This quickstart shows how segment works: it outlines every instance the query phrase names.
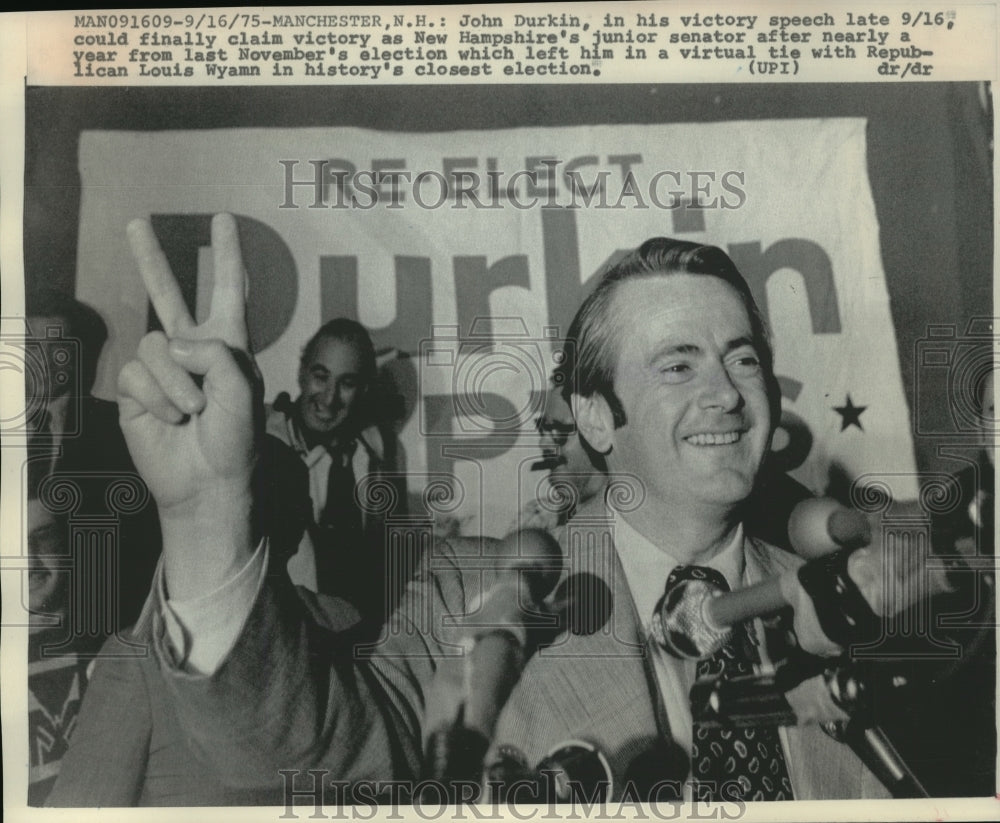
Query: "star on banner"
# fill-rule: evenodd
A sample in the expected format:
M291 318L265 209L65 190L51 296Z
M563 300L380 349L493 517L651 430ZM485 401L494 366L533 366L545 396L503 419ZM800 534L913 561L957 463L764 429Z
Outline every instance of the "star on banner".
M848 393L844 406L833 407L836 412L841 416L841 433L852 425L863 431L863 427L860 421L860 416L867 408L867 406L855 406L852 401Z

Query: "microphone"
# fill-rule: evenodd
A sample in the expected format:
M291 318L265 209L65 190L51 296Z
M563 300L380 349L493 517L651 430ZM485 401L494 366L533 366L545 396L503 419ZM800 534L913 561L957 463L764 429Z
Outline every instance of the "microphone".
M929 797L928 792L895 749L887 735L875 722L874 715L871 669L864 670L858 666L846 665L827 673L826 680L833 701L850 715L848 720L821 724L824 731L836 740L847 744L896 799ZM880 679L889 680L890 688L905 684L905 680L897 677L890 678L883 673ZM882 684L878 691L880 699L884 699L887 684Z
M485 595L475 621L466 621L465 657L456 663L462 668L460 673L451 672L447 675L462 680L455 719L436 730L428 738L424 768L425 778L443 782L481 778L483 760L494 735L497 720L517 682L532 650L530 631L546 613L538 604L550 593L559 579L563 563L561 548L552 536L541 530L527 529L510 534L497 544L498 579Z
M775 613L794 604L782 587L786 573L733 592L724 592L705 579L682 579L667 588L657 607L652 624L653 636L667 652L680 659L702 659L715 653L729 640L733 627L747 620ZM877 617L848 572L848 563L854 550L843 549L833 554L817 557L800 566L797 572L798 584L804 590L817 614L820 626L830 641L842 645L867 637ZM872 578L870 570L863 576Z
M652 625L656 638L668 653L683 659L701 659L717 651L729 639L731 627L746 620L777 612L801 600L800 591L808 595L825 638L809 635L819 649L832 642L841 646L864 640L877 628L878 617L897 613L918 599L954 590L944 573L922 569L923 558L915 553L908 557L900 553L900 547L888 543L875 551L864 548L872 539L871 523L863 513L841 507L835 501L820 498L801 502L792 513L788 529L799 554L810 559L797 570L797 583L781 575L733 592L721 592L705 580L680 580L663 594ZM926 589L918 592L914 585L922 571L926 571ZM887 582L894 587L888 596L882 591Z
M871 543L871 528L867 517L861 512L843 506L831 498L811 498L801 502L792 510L788 523L789 539L796 554L807 559L823 556L842 548L858 548Z
M487 768L484 781L491 796L489 800L493 802L541 804L564 803L585 799L588 803L610 800L614 787L612 771L606 757L595 745L583 740L569 740L555 746L539 762L534 769L530 769L523 753L511 746L498 747L498 759Z
M611 618L614 608L614 594L605 580L591 572L576 572L563 579L547 603L549 610L555 617L555 622L550 633L553 638L561 631L573 635L591 635L602 629Z
M563 561L561 547L549 533L538 529L526 529L511 533L498 544L501 556L499 579L484 597L480 626L473 634L473 642L467 658L468 695L466 702L465 722L468 727L479 730L488 739L492 739L497 719L519 678L528 655L530 629L544 613L539 605L554 588L560 577Z
M824 724L850 720L866 726L874 726L875 716L873 695L877 694L881 702L901 699L910 684L908 677L895 667L881 666L865 666L854 663L846 655L833 661L798 652L791 659L781 662L774 671L731 678L704 678L696 681L690 692L692 715L698 725L729 727Z
M896 751L888 737L875 721L873 695L878 694L880 701L893 700L908 684L907 678L885 667L861 667L844 658L839 665L826 667L821 673L815 674L815 665L782 664L774 674L754 675L730 679L700 680L691 688L692 715L696 724L707 726L742 727L783 725L787 726L818 723L829 736L848 745L895 798L927 797L927 792Z

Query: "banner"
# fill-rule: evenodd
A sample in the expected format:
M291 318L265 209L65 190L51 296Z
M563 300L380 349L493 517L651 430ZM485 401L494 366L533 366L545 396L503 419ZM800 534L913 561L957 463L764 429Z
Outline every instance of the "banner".
M651 236L665 235L724 247L746 276L772 331L785 413L774 446L789 471L816 492L870 471L906 474L916 491L916 465L866 160L866 122L858 117L655 125L581 126L419 134L344 128L178 130L157 132L89 131L81 135L79 160L82 184L76 296L100 310L111 330L95 393L113 397L115 376L149 326L150 310L123 232L131 218L149 216L197 315L204 313L212 279L207 230L212 213L229 210L238 216L250 282L250 326L269 400L283 390L294 395L301 347L322 322L336 316L354 317L371 329L388 381L401 401L396 427L415 486L430 473L453 473L458 487L454 514L463 532L501 534L537 483L526 469L539 453L533 423L572 313L608 262Z

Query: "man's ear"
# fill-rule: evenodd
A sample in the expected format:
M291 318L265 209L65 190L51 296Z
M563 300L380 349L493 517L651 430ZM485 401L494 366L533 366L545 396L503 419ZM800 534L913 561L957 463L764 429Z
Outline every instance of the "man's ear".
M607 400L598 391L587 397L576 394L571 395L571 407L578 431L592 448L600 454L605 455L611 451L614 429L613 415Z

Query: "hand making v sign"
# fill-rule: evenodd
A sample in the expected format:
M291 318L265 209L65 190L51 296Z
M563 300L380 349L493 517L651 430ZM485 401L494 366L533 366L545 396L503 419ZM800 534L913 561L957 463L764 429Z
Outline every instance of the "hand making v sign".
M135 464L157 502L163 534L165 570L171 597L185 600L208 593L242 567L253 550L250 520L252 503L251 478L254 460L253 387L247 366L249 360L244 271L235 218L225 213L213 218L211 236L214 265L214 285L208 319L195 324L149 222L137 219L128 225L129 241L147 291L164 330L148 333L140 342L136 357L122 368L117 382L121 426Z

